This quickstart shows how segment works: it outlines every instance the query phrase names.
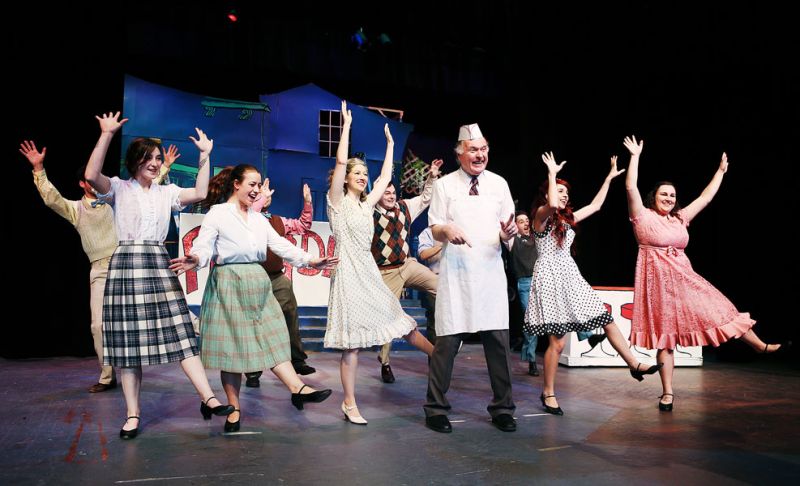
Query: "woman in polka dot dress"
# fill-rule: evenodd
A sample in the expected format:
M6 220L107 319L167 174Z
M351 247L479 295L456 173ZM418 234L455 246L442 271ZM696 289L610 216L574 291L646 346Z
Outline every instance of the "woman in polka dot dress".
M684 251L689 241L687 226L712 200L719 188L728 168L727 155L723 153L718 169L709 184L698 198L684 208L677 203L674 184L660 181L643 201L637 187L639 159L643 148L643 141L637 141L635 137L625 137L624 144L632 154L626 184L629 212L639 249L635 280L634 307L631 330L631 344L657 350L657 361L664 364L660 372L663 390L658 409L672 412L673 404L672 378L674 369L674 350L677 345L686 346L720 345L730 339L740 338L759 353L771 353L788 349L789 344L766 344L751 330L755 323L748 313L742 313L718 290L694 271Z
M616 167L617 156L612 156L610 171L599 191L591 203L573 213L569 200L569 187L568 182L555 178L566 162L557 165L552 152L543 154L542 158L548 169L548 180L541 186L534 216L534 233L539 256L534 267L529 304L526 312L524 329L528 334L549 335L549 345L544 358L544 382L541 400L548 414L564 415L555 398L555 378L559 358L566 341L565 335L570 332L587 331L603 327L609 341L629 366L631 375L640 382L644 375L655 373L661 366L657 365L646 368L633 356L625 339L614 322L598 295L584 279L570 253L570 248L575 236L573 227L599 210L606 198L611 181L625 171Z

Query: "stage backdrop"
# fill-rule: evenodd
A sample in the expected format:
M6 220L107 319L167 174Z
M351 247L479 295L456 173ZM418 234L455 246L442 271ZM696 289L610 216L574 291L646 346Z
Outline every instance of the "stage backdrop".
M587 341L578 341L576 333L570 333L565 346L558 362L567 366L628 366L606 339L591 351ZM605 287L597 286L595 287L608 310L612 315L623 336L628 337L630 333L631 321L633 309L633 287ZM702 366L702 347L684 347L678 346L674 353L676 366ZM655 364L656 350L649 350L633 346L632 350L635 357L647 364Z

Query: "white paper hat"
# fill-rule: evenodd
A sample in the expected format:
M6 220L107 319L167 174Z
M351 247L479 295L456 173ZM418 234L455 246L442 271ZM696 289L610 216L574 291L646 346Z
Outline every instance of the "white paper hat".
M471 124L469 125L464 125L460 127L458 141L473 140L484 138L478 124Z

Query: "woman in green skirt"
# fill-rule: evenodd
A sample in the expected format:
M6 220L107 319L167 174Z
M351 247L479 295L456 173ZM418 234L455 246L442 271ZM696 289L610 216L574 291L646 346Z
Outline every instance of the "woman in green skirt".
M297 267L332 268L338 261L337 257L314 258L279 236L264 217L252 210L251 206L261 191L261 174L252 165L240 164L232 169L220 172L206 200L213 205L205 217L190 254L172 261L172 268L179 273L214 262L213 267L206 284L200 315L201 336L200 355L205 368L220 368L222 384L230 403L237 409L227 419L224 429L228 433L239 430L241 418L239 396L242 373L271 369L291 392L292 405L301 410L305 402L322 402L332 393L329 389L316 391L302 382L291 364L289 337L282 311L272 292L270 280L259 262L265 261L268 248Z

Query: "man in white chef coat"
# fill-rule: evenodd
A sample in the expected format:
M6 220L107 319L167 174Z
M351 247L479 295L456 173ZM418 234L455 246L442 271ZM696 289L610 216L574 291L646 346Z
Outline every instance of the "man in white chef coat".
M445 396L449 388L454 359L463 338L470 333L479 332L483 345L494 398L487 408L497 429L508 432L517 430L513 415L515 408L512 397L510 354L509 348L507 283L501 256L501 243L512 239L517 231L514 219L514 205L507 183L502 177L487 170L489 147L477 124L461 126L455 152L461 168L436 181L428 217L434 238L443 243L435 313L437 338L430 364L427 401L424 407L427 427L438 432L447 433L453 431L447 415L451 407Z

